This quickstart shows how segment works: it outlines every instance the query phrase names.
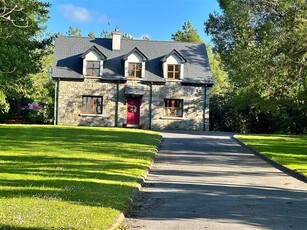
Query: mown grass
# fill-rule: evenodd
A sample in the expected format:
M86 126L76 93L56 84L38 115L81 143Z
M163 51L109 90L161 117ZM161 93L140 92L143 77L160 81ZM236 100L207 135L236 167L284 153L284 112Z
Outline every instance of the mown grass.
M126 206L132 191L136 185L136 181L144 175L145 170L149 166L160 137L159 133L137 130L106 128L39 126L11 125L0 125L0 228L11 229L105 229L110 226L114 219Z
M253 149L257 150L259 152L270 159L288 168L307 176L307 135L235 135L235 137Z

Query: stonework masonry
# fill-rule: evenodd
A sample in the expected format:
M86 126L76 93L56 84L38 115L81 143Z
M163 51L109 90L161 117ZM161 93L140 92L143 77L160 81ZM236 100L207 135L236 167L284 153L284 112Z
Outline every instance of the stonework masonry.
M105 83L96 78L86 78L82 81L61 81L59 87L58 124L63 125L70 125L74 126L78 125L87 126L100 126L115 127L115 121L116 87L116 83ZM178 81L170 81L163 85L152 85L152 129L157 130L169 129L194 130L208 130L209 124L209 88L207 88L205 97L205 87L184 86ZM149 111L150 85L142 84L137 80L127 80L127 82L119 85L118 120L118 126L123 126L126 122L127 110L125 90L125 85L143 85L145 93L142 97L142 101L140 109L140 127L147 129L149 128ZM102 115L84 115L81 113L82 105L82 96L86 95L91 96L103 96L103 110ZM183 117L177 118L163 117L164 98L173 99L183 99ZM204 99L206 99L205 125L204 126L203 119Z

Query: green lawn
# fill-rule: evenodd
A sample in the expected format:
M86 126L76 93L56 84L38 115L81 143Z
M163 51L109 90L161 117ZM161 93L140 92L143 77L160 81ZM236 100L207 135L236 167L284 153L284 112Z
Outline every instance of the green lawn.
M132 191L137 184L136 181L144 175L145 170L149 166L160 137L158 133L147 131L126 129L77 127L45 126L15 125L0 125L0 229L105 229L113 222L115 217L124 209L127 204Z
M235 135L235 137L243 142L251 148L256 150L270 159L288 168L307 176L307 135Z

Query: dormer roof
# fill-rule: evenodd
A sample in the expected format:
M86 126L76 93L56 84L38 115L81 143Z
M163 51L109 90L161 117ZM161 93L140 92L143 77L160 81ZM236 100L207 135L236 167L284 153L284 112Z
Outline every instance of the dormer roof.
M182 56L184 55L182 55L175 49L173 49L170 53L164 56L161 60L161 62L166 62L166 61L170 56L175 55L183 62L181 63L185 63L188 61Z
M147 62L148 60L148 58L136 47L133 49L125 55L123 56L123 60L124 60L126 61L131 54L136 53L142 57L143 61L143 62Z
M95 52L100 56L101 60L105 60L108 58L94 45L81 55L81 58L84 59L88 53L95 51L93 52Z

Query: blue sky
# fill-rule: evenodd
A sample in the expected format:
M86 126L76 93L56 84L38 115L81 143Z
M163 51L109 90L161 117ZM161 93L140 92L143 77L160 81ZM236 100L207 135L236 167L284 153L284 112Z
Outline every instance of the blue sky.
M140 39L144 35L148 36L151 40L171 40L171 34L182 28L183 23L189 20L196 29L198 33L205 42L209 42L210 38L205 35L204 30L204 22L208 17L209 13L219 10L217 0L49 0L45 0L52 4L50 11L50 18L47 24L47 32L55 33L62 32L65 36L70 26L81 28L82 36L86 36L92 30L98 38L104 28L112 32L116 26L123 33L127 33L131 35L136 39Z

